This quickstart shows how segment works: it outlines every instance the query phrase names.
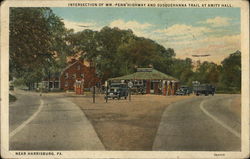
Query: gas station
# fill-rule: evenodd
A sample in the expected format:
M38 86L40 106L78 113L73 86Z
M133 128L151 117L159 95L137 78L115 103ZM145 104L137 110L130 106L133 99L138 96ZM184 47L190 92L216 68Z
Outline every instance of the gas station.
M119 77L107 79L111 83L120 82L124 82L126 83L131 82L133 83L133 87L138 88L142 88L146 94L161 94L165 96L170 95L174 95L179 86L179 80L169 75L163 73L155 69L151 68L137 68L137 72L127 75Z

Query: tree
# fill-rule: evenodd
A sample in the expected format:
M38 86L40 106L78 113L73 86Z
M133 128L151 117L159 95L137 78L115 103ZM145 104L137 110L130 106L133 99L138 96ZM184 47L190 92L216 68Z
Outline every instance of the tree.
M221 62L222 66L220 81L221 86L229 90L231 89L239 91L241 88L241 52L239 51L237 51L231 54Z
M10 8L10 76L12 77L23 78L26 83L37 81L41 81L43 76L43 68L50 69L51 64L59 58L63 54L66 52L68 46L65 41L66 37L66 30L63 23L60 18L53 13L51 9L47 8Z
M172 75L180 80L182 84L186 84L191 85L192 82L194 77L192 76L194 76L192 60L189 58L185 58L187 59L182 60L184 59L173 59L173 63L171 69L171 73Z
M195 73L195 80L200 81L202 83L209 83L214 85L217 86L219 80L220 72L220 68L222 68L218 65L212 62L204 61L203 63L199 64Z
M168 73L170 72L170 67L172 63L172 57L175 56L174 50L170 48L166 49L162 46L152 40L135 36L131 30L122 30L118 28L103 27L100 31L85 30L74 34L70 36L70 42L73 46L74 51L73 55L81 57L90 61L95 64L98 73L100 78L104 80L113 77L129 74L135 71L135 66L142 67L149 67L147 66L152 65L157 69L163 72Z

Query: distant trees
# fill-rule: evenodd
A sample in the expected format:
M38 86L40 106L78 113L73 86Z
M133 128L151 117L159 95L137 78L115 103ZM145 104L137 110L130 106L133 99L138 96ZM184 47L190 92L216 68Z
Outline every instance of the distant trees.
M208 62L206 61L204 62L199 65L198 65L197 69L195 73L195 79L203 83L210 83L214 85L216 85L218 83L220 74L220 66L219 66L216 64L212 62Z
M171 66L171 71L170 73L175 77L180 80L182 84L184 84L191 85L193 80L194 80L194 73L193 68L194 68L192 60L189 58L183 59L185 60L181 59L175 59L174 57L172 67Z
M192 81L198 81L202 83L208 83L212 84L216 87L218 91L225 92L232 92L230 93L240 92L241 88L241 51L237 51L231 54L220 63L222 64L216 64L212 62L205 61L201 63L199 61L197 66L195 68L194 66L191 59L174 59L174 61L172 67L172 75L180 80L182 84L188 85L190 86L192 85Z

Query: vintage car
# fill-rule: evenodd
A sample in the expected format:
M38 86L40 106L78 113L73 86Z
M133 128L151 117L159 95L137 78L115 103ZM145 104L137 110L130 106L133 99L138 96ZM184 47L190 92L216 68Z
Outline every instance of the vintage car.
M197 97L198 96L204 94L206 96L210 95L208 94L214 95L215 93L215 87L213 85L209 84L195 84L194 86L193 84L194 95L195 93Z
M127 84L123 83L111 83L106 93L105 99L107 98L116 99L114 98L119 99L121 99L123 97L125 99L127 99L128 95L128 88Z
M182 86L176 91L176 95L191 95L189 94L193 92L192 91L190 87L186 86Z

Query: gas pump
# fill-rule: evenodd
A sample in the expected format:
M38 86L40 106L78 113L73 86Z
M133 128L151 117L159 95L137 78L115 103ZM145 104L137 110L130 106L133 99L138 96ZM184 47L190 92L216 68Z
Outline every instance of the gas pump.
M76 94L84 94L84 80L79 81L77 80L76 79L75 86L75 90Z

